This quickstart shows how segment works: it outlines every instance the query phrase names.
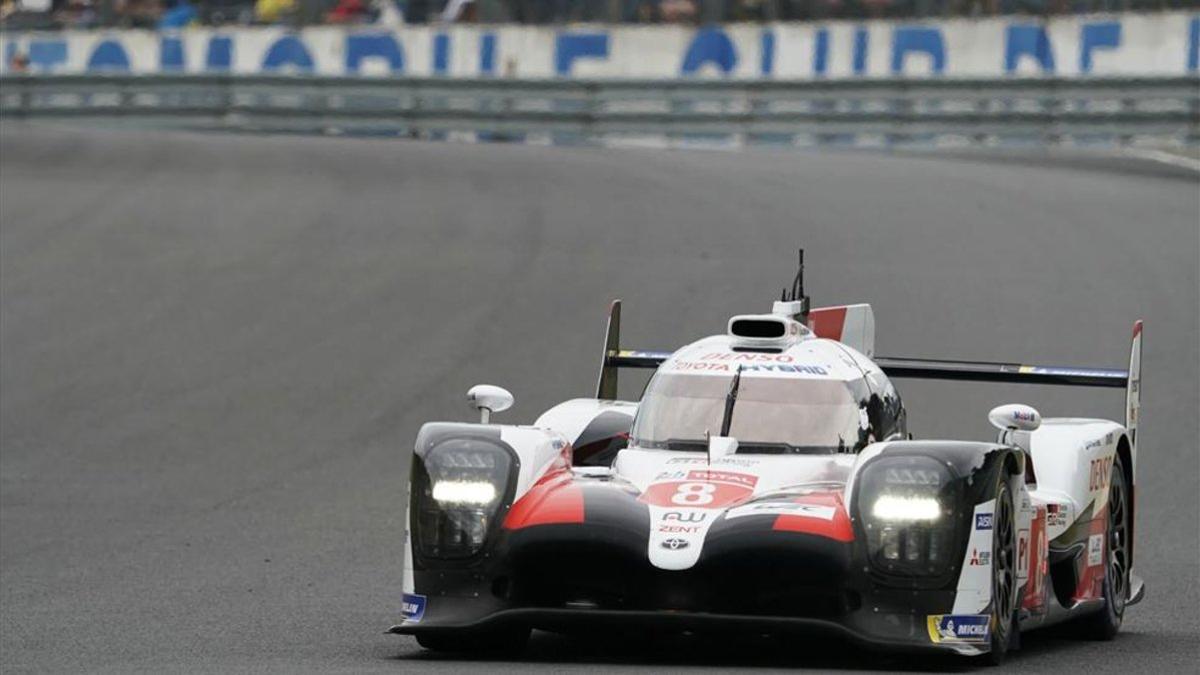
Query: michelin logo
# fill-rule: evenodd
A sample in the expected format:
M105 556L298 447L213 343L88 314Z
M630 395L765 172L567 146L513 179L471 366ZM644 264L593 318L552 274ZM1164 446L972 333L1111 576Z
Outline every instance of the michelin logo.
M927 626L930 638L935 643L954 643L987 644L990 639L990 617L986 615L930 615L927 619Z
M405 593L402 597L402 612L405 622L417 623L422 619L426 606L426 596L418 594L409 594Z

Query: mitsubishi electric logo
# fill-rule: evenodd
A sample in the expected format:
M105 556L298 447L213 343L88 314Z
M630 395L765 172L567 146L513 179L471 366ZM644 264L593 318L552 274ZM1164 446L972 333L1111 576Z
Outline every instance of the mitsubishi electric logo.
M689 542L687 540L673 537L665 540L661 542L660 546L665 549L672 550L672 551L685 549L689 546Z

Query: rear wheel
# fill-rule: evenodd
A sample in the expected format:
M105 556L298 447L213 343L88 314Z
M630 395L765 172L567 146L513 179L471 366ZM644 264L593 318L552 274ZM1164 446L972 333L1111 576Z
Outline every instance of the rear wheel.
M1130 531L1128 489L1125 479L1120 455L1113 461L1108 500L1104 557L1105 573L1103 584L1103 596L1106 604L1102 610L1080 620L1080 626L1086 637L1098 640L1112 640L1120 630L1129 590L1130 568Z
M990 622L991 650L987 659L993 664L1001 664L1006 655L1016 627L1016 576L1015 537L1016 527L1012 493L1006 476L1002 476L997 487L993 524L992 579L992 613Z
M416 634L416 640L420 646L431 651L470 654L518 654L525 648L531 633L530 628L505 628L482 631L459 631Z

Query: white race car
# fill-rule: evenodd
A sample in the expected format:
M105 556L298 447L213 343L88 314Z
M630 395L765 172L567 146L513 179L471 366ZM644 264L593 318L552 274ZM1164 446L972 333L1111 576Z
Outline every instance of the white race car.
M557 404L529 426L489 424L489 416L512 405L512 396L498 387L479 385L468 393L482 423L427 423L417 435L412 465L401 624L391 629L438 651L520 648L532 628L557 631L612 627L670 631L830 632L885 649L938 649L1001 660L1023 631L1072 619L1100 639L1116 635L1126 608L1143 596L1143 583L1133 572L1141 322L1135 323L1128 370L874 357L874 317L868 304L812 309L803 293L803 253L795 281L769 314L734 316L725 332L668 352L622 351L619 346L620 301L612 305L597 396ZM1000 434L995 442L913 439L892 377L1112 387L1126 390L1126 420L1046 418L1024 404L1001 405L988 415ZM639 403L616 400L618 368L656 368Z

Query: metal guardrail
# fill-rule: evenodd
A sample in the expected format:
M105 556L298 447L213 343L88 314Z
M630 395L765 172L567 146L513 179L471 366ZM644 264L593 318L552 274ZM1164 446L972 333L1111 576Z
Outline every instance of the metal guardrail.
M547 138L553 142L598 142L641 137L729 140L741 143L822 144L896 144L938 142L947 139L964 144L993 144L1009 142L1126 144L1148 139L1166 145L1200 145L1200 77L1063 79L763 81L711 80L555 80L186 75L105 76L56 76L0 75L0 118L129 120L142 124L280 132L394 134L436 138L462 131L491 139Z

